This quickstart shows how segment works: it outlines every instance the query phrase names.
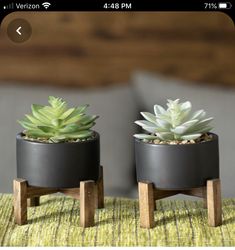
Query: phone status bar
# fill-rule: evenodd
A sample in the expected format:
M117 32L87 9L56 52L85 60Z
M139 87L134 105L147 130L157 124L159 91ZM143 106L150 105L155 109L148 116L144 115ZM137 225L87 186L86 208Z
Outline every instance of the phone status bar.
M112 1L98 0L91 0L69 1L68 0L60 1L53 0L49 1L31 1L31 2L23 0L19 2L15 2L4 0L0 4L1 11L0 14L2 19L8 14L12 12L19 11L85 11L211 11L219 11L223 12L231 17L235 22L235 11L233 11L234 5L235 0L231 0L228 2L215 1L195 0L186 1L184 0L150 0L146 1L128 0L127 1L121 0Z

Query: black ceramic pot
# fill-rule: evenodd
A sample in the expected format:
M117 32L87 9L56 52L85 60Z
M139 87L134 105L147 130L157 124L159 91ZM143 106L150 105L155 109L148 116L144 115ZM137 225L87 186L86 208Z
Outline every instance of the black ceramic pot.
M138 139L135 139L135 155L136 161L137 181L151 181L158 189L184 189L203 186L208 179L212 179L219 178L219 157L218 136L211 133L214 138L210 141L195 144L173 145L166 145L162 144L158 145L146 143Z
M99 175L100 157L100 143L99 134L95 133L94 139L75 143L53 143L53 144L29 141L22 138L22 134L18 134L16 139L17 143L17 177L27 180L29 185L33 186L53 188L68 188L79 187L80 181L87 180L97 180Z

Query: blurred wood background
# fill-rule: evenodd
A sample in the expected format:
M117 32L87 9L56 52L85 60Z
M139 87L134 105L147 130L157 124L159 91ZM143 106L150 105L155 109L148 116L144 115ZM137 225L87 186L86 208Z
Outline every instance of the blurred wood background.
M11 81L32 84L54 84L62 86L91 86L117 84L125 84L130 78L132 72L138 70L145 70L201 83L218 84L235 86L235 35L233 22L227 16L221 13L158 13L131 12L121 13L108 13L100 12L80 13L39 13L35 14L25 13L14 13L5 18L2 24L2 30L0 36L0 81L5 82ZM33 30L33 34L30 40L23 44L13 44L6 35L7 24L16 17L23 17L31 23Z

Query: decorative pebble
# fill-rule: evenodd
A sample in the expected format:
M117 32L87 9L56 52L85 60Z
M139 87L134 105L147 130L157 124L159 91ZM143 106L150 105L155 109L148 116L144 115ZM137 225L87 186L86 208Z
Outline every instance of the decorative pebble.
M153 144L159 144L160 142L160 140L159 139L155 139L153 142L155 143Z
M143 143L144 142L151 144L166 144L173 145L190 144L202 143L204 142L211 141L213 139L213 135L209 134L205 133L207 134L204 134L200 137L194 140L186 140L180 141L181 140L166 141L162 141L158 139L151 140L143 139Z

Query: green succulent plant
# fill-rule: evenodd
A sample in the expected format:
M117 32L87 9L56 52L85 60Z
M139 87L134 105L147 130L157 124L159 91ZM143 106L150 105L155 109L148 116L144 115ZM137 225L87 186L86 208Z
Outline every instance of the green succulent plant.
M94 132L90 130L95 124L95 120L99 117L95 115L92 116L84 114L88 105L85 105L73 108L67 108L67 103L60 98L50 96L48 101L50 105L46 106L34 104L31 106L32 114L26 114L24 120L18 121L22 126L25 130L23 132L26 137L38 140L42 140L47 141L53 143L79 139L86 139L92 137Z
M213 119L212 117L208 118L205 118L206 114L205 110L199 110L195 112L191 111L192 107L191 103L188 101L181 103L179 99L173 100L168 100L167 109L165 109L159 105L154 105L154 114L147 112L141 112L141 115L147 120L139 120L134 122L143 128L149 134L135 134L134 136L139 139L150 140L159 139L163 141L171 141L176 140L180 141L187 140L195 140L211 130L213 128L209 124Z

